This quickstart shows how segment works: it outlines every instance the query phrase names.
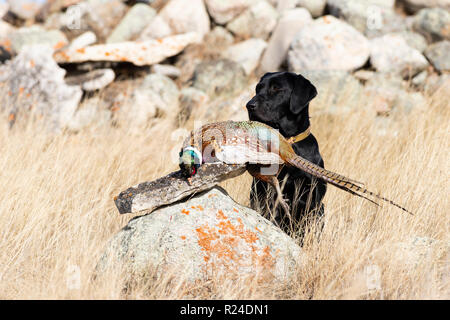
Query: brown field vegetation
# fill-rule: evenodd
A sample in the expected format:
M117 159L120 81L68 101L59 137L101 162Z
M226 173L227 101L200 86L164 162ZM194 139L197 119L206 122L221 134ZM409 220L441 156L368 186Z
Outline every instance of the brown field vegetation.
M442 90L427 98L428 104L407 114L400 111L388 119L377 119L370 106L362 106L351 112L332 115L314 113L318 106L311 106L312 130L319 142L326 168L366 183L367 187L397 201L416 214L412 216L384 203L382 208L330 186L325 199L326 210L325 225L319 241L313 228L307 235L303 248L308 258L299 270L297 279L289 284L267 285L255 283L248 279L233 282L215 278L192 287L168 275L161 278L149 277L149 282L128 293L122 290L123 275L111 273L105 281L91 281L92 272L108 239L126 224L132 216L120 216L114 205L113 197L129 186L161 176L177 168L177 163L169 160L182 141L171 138L170 132L176 130L174 116L161 119L149 128L138 132L106 126L92 128L76 133L65 133L54 137L32 123L25 128L8 129L6 115L0 118L0 130L0 299L119 299L126 298L175 299L190 297L208 299L411 299L450 299L448 242L449 238L450 187L449 178L450 109L448 105L449 95ZM431 250L417 259L401 254L400 243L408 243L417 236L436 239L444 247ZM248 204L250 177L245 175L223 185L237 202ZM68 284L71 265L80 269L81 286L72 290ZM378 286L371 289L367 284L367 273L377 273ZM384 134L380 125L387 125Z

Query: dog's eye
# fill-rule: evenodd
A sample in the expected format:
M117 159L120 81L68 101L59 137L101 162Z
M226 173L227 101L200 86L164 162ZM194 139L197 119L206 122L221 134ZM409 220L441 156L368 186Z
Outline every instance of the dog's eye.
M282 91L282 89L274 85L275 86L271 86L270 89L271 93L277 93L281 91Z

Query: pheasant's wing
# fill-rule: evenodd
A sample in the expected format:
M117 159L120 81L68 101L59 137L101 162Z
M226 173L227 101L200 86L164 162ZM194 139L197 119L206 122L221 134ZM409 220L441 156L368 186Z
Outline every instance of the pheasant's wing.
M227 137L220 145L217 144L214 146L216 157L221 161L228 164L261 164L265 165L274 164L280 164L284 163L278 152L277 141L272 141L258 137L253 135L247 134L241 132Z
M265 165L272 164L282 164L283 162L278 153L276 153L265 151L259 151L244 145L226 145L221 147L219 151L216 150L216 157L221 161L227 164L261 164Z

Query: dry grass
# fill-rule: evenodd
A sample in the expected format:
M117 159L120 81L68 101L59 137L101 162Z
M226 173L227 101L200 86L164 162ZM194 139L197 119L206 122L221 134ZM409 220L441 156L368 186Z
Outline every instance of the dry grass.
M0 122L0 291L1 299L30 299L166 298L171 299L187 297L227 299L281 298L296 299L342 299L346 298L369 299L449 299L448 252L436 250L411 265L399 253L397 243L408 242L411 237L429 237L449 243L449 134L450 112L447 96L442 92L429 99L429 104L394 122L389 122L386 136L379 135L374 113L368 108L361 108L351 113L332 116L322 115L312 118L313 132L318 139L327 168L365 182L369 187L402 204L417 214L412 216L388 205L378 208L364 200L353 197L331 186L326 196L326 222L319 242L313 230L307 234L304 249L308 258L298 272L298 278L288 285L264 286L246 279L236 282L219 282L215 279L190 288L168 275L158 279L150 277L149 283L124 294L121 274L111 274L106 281L91 282L91 275L97 260L109 238L127 223L131 216L119 216L111 198L129 186L166 174L178 166L168 158L181 142L171 137L173 119L161 120L159 124L138 134L128 132L124 129L105 127L52 137L33 126L22 130L8 130L5 122ZM244 176L224 185L237 201L248 205L249 177ZM81 288L70 290L70 269L73 264L81 270ZM380 289L367 290L367 272L379 273Z

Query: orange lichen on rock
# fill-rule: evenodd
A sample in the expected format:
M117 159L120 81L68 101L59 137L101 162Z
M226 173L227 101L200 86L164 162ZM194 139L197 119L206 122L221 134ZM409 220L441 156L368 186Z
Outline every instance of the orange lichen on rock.
M4 47L3 48L9 52L13 51L12 50L12 48L11 41L9 39L5 39L2 41L0 41L0 45Z
M267 273L271 274L271 270L275 263L275 259L272 257L269 245L263 248L256 243L259 239L256 233L246 228L241 218L232 222L222 210L218 210L216 214L217 222L215 225L204 225L195 229L198 239L198 243L204 253L204 261L208 263L205 267L206 272L217 267L224 268L226 272L236 273L240 267L247 267L254 268L255 271L262 270Z
M275 261L270 252L270 249L267 245L263 250L263 254L258 256L258 264L264 267L269 268L273 267L273 266L275 263Z
M55 53L54 57L57 58L58 56L65 60L69 61L70 60L70 56L68 55L66 51L59 51Z
M57 50L58 50L64 47L67 43L64 41L60 41L58 42L54 45L54 49Z
M235 254L232 247L228 246L225 242L221 241L215 241L221 239L214 227L210 227L206 225L196 229L197 234L198 238L198 243L201 247L203 252L205 250L205 256L208 257L208 261L212 255L216 255L219 259L223 260L225 258L229 258L226 260L234 260Z
M223 212L223 211L219 209L217 213L217 218L220 219L228 219Z
M187 209L182 209L181 212L182 213L186 215L189 215L190 211L186 210Z

